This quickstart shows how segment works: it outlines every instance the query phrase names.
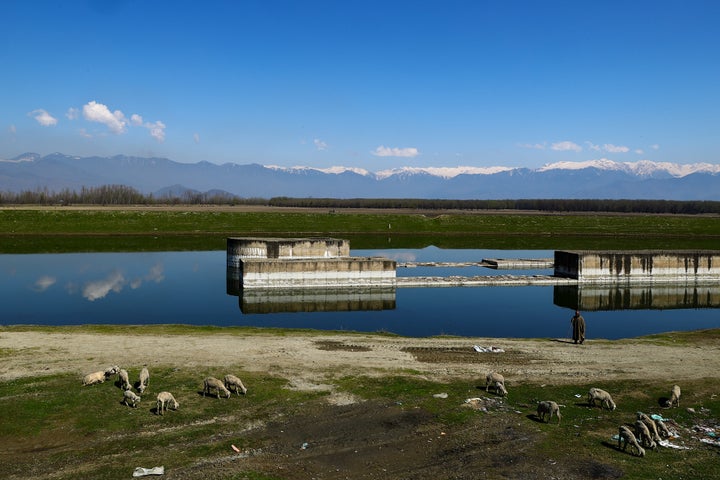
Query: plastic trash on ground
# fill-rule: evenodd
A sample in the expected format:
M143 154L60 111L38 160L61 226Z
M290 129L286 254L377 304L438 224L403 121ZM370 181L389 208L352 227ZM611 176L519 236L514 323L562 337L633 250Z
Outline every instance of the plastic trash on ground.
M150 475L164 475L164 466L160 466L158 467L149 468L137 467L133 472L133 477L140 477Z
M483 347L474 344L473 348L476 352L481 353L503 353L504 349L495 346Z

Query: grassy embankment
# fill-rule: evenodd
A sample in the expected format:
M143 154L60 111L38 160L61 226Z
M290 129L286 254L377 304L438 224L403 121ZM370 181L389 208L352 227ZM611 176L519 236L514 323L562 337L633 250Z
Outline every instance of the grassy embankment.
M0 253L27 253L93 251L224 250L226 236L329 236L349 239L354 249L389 248L420 248L430 245L446 248L555 249L715 249L720 239L720 218L709 216L649 215L530 214L506 213L387 213L380 211L364 213L337 211L333 213L310 210L306 212L276 210L265 212L226 211L209 207L205 210L173 210L104 208L92 209L0 209Z
M76 374L20 379L1 384L0 407L4 417L0 425L0 442L8 447L0 471L21 478L53 473L52 478L75 479L80 471L85 478L102 479L126 478L135 466L155 466L160 460L172 472L205 462L210 469L214 459L228 458L230 443L247 452L261 452L267 447L260 438L247 436L247 427L279 418L290 418L326 408L322 399L328 392L300 392L282 388L287 381L271 374L243 371L243 365L226 365L200 370L160 364L152 369L151 392L136 410L120 405L121 390L111 383L81 388ZM432 413L439 429L451 436L466 431L485 431L490 418L506 414L516 434L534 439L521 455L538 462L592 462L622 471L625 478L642 479L673 478L717 478L717 449L694 440L684 429L681 438L692 449L648 451L643 460L617 450L613 438L619 424L634 422L634 411L661 413L688 428L709 419L720 407L720 399L715 394L715 380L683 382L683 405L695 407L695 415L685 409L658 410L657 399L668 394L668 385L635 380L607 382L603 386L613 393L619 407L615 412L588 407L584 397L590 385L581 381L574 385L547 385L511 384L511 393L501 410L484 413L461 406L467 397L493 396L476 387L476 377L441 384L426 380L412 372L382 378L359 376L331 379L340 390L367 400L380 400L410 410L421 409ZM236 371L251 388L247 396L220 401L199 395L199 380L206 375L217 375L217 371ZM564 399L561 425L539 423L533 416L537 400ZM159 388L174 392L182 407L161 417L154 414L152 399ZM213 479L274 479L283 478L245 467L239 459L233 472L213 471ZM689 332L654 336L652 341L691 344L718 340L716 336ZM139 327L136 333L175 334L213 333L198 327ZM66 332L110 332L113 327L71 327ZM253 330L225 329L225 333L252 336ZM439 402L432 394L445 391L449 397ZM131 379L137 378L138 368L130 369ZM13 355L13 350L5 350L0 357Z

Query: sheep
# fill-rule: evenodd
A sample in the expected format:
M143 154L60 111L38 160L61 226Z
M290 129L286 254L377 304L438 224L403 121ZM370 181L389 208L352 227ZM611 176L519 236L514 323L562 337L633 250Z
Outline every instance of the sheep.
M670 399L666 401L665 407L670 408L674 406L679 407L679 402L681 394L681 390L679 386L675 384L672 388L671 395Z
M138 391L142 394L147 387L149 383L149 378L150 378L148 369L144 366L141 371L139 376L138 387Z
M120 387L124 390L128 390L132 387L129 380L129 376L128 372L124 369L120 369L118 373L118 379L120 383Z
M656 443L652 437L647 425L641 420L636 420L635 425L635 434L639 443L643 444L644 446L653 450L657 450L658 448Z
M247 393L247 388L243 384L241 380L237 376L230 374L224 376L223 381L226 388L231 391L235 391L239 397L240 393L245 394Z
M509 395L504 384L504 377L500 374L495 372L491 372L486 375L486 392L489 391L490 386L493 386L496 392L504 396Z
M216 378L212 377L206 377L203 382L203 396L210 393L211 388L216 391L217 397L219 399L222 393L226 398L230 398L231 394L230 392L221 381Z
M665 423L661 420L656 420L655 422L658 428L659 434L660 432L661 437L666 438L668 438L672 436L672 434L670 430Z
M98 371L86 375L83 377L82 384L83 386L87 386L92 385L98 383L102 383L106 380L106 376L104 371Z
M163 412L167 410L168 407L177 410L180 405L175 399L171 393L166 391L158 393L157 400L157 404L156 413L163 416Z
M82 385L86 386L104 382L113 375L117 374L120 370L118 366L110 366L106 370L93 372L84 376L82 381Z
M123 399L122 403L126 405L131 407L136 408L141 399L140 397L130 390L125 390L123 393Z
M588 402L591 406L595 406L595 402L598 401L600 404L601 408L606 408L610 410L616 410L616 405L613 400L609 393L601 389L593 387L589 389L588 398Z
M559 406L556 402L552 401L542 401L538 403L537 411L537 415L541 421L545 421L545 416L548 415L547 422L548 424L554 414L557 416L558 424L559 425L561 421L562 416L559 410Z
M658 432L658 430L655 421L647 415L642 412L637 411L636 414L637 420L642 421L648 428L653 440L658 442L662 440Z
M635 436L631 430L625 425L621 425L619 428L618 443L618 448L626 451L628 444L632 445L636 450L638 456L643 457L645 456L645 451L639 444Z

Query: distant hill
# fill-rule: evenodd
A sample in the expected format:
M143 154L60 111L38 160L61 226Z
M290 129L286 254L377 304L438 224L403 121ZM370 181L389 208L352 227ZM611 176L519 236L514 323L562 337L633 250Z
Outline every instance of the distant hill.
M243 198L300 197L357 198L492 199L562 198L567 199L625 199L720 200L720 166L709 164L680 164L643 161L634 163L603 160L588 162L560 162L537 169L498 167L482 168L468 167L446 168L401 168L376 172L370 172L359 168L339 167L328 168L263 166L258 164L214 164L209 162L181 163L164 158L129 157L121 155L110 157L78 157L56 153L44 156L28 153L8 160L0 160L0 191L17 192L47 188L51 191L108 185L126 185L143 193L163 197L171 193L235 195Z

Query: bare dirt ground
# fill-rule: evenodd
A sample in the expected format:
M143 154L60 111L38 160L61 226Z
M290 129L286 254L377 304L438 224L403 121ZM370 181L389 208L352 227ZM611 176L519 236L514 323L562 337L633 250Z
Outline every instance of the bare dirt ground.
M681 340L656 342L646 338L616 341L588 340L585 345L575 345L565 339L410 338L355 334L314 334L310 333L227 335L222 333L209 335L107 334L0 330L0 352L5 352L0 365L0 382L21 377L73 372L79 377L101 365L158 363L188 367L240 365L248 372L266 373L286 378L290 389L330 391L324 406L247 431L248 436L266 444L261 454L244 453L242 468L262 472L275 478L298 479L399 479L554 478L559 479L620 478L622 470L587 457L579 461L564 461L527 454L539 440L534 422L519 422L517 412L490 397L484 405L492 413L468 424L447 429L427 411L406 409L389 401L362 401L335 389L332 380L345 376L383 376L410 373L415 376L441 382L457 379L475 379L478 385L489 370L502 371L511 389L513 382L554 385L628 379L715 379L720 368L720 340L714 335L687 343ZM208 476L208 467L221 478L246 478L234 476L238 468L237 457L229 456L166 472L165 478L195 478ZM473 345L502 347L504 353L477 353ZM14 448L14 455L35 455L32 450L25 452ZM297 448L306 441L313 442L310 449ZM56 478L61 472L33 478Z

